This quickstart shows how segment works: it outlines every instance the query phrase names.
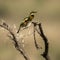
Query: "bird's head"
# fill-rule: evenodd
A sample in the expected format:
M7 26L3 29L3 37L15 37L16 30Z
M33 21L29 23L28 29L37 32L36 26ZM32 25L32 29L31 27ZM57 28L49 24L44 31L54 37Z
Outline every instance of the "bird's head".
M31 13L30 11L30 18L33 19L35 15L35 13L38 13L36 11L32 11Z

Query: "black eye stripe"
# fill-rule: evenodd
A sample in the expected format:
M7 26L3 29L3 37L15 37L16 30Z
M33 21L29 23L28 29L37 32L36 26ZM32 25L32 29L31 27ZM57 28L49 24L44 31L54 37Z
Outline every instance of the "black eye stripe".
M27 20L24 21L27 22Z
M30 15L33 16L35 15Z

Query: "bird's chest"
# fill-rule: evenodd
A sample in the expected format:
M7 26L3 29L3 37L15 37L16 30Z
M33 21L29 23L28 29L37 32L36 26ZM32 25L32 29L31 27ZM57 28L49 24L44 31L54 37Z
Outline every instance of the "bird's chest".
M30 21L27 25L27 27L31 26L32 23Z

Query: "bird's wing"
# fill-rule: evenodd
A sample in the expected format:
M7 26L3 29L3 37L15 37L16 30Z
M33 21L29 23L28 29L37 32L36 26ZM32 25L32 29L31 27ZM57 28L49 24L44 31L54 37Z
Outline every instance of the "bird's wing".
M25 17L24 20L28 20L28 17Z

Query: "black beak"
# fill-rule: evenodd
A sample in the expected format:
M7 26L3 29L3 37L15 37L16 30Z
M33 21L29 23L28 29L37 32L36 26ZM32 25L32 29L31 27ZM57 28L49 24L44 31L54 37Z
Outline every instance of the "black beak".
M35 13L37 13L37 11L34 11L30 12L30 14Z

